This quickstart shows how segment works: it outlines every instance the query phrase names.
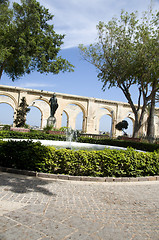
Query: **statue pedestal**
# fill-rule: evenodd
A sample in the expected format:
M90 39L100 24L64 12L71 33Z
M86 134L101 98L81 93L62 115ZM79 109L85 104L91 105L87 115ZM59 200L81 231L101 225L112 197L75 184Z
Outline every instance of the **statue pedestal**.
M50 126L54 127L55 129L56 125L56 118L51 116L50 116L47 121L47 125Z

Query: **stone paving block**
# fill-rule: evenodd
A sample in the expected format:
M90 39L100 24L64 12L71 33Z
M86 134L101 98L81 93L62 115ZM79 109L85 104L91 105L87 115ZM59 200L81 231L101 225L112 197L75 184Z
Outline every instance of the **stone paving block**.
M131 177L130 180L130 182L138 182L138 178L136 177Z
M156 180L159 181L159 176L156 176Z
M20 225L18 225L14 227L9 229L4 232L0 233L0 240L27 240L31 239L32 240L36 240L40 239L45 236L45 235L35 230L29 229L24 226Z
M38 172L36 175L37 177L46 178L58 179L58 175L56 174L51 174L47 173L49 174L45 173Z
M69 176L67 175L57 175L58 177L58 179L65 180L69 180Z
M95 182L105 182L105 178L103 177L95 177Z
M45 213L45 218L49 219L50 220L54 220L58 222L66 221L68 218L72 217L73 214L72 213L69 209L69 211L63 210L65 209L61 210L63 209L60 210L56 208L57 207L51 205L50 207L49 205Z
M48 219L46 219L40 222L35 224L35 225L31 227L37 230L36 231L40 232L46 235L46 236L53 237L53 239L57 240L61 240L67 236L68 236L75 232L75 229L73 227L66 225L62 223L59 223L55 221L50 219L48 222Z
M148 178L149 181L156 181L156 177L150 176Z
M44 219L44 217L37 214L34 214L30 212L25 211L22 207L22 209L20 209L16 211L11 212L5 215L6 216L20 224L30 227L35 224L39 222Z
M122 180L122 178L114 178L114 180L112 181L117 182L121 182Z
M82 176L81 179L81 181L95 181L95 178L93 177Z
M8 218L4 216L0 216L0 232L6 231L8 229L12 228L12 227L17 225L17 222L13 221L14 220L8 219Z
M96 238L97 239L93 239L93 237L87 234L80 231L76 231L76 232L69 236L70 237L65 238L65 240L99 240Z
M105 181L108 182L113 182L115 178L113 177L105 177Z
M148 181L149 180L148 177L138 177L138 181Z
M69 176L68 179L71 180L76 181L80 181L81 179L81 177L79 176Z
M90 234L97 231L98 230L102 227L102 224L98 222L94 221L89 220L91 219L87 219L77 216L78 215L73 215L75 216L70 217L67 221L66 223L68 227L69 226L73 227L77 229L80 227L81 232L88 234L88 233Z
M122 177L121 180L123 182L129 182L130 180L130 178L126 177Z

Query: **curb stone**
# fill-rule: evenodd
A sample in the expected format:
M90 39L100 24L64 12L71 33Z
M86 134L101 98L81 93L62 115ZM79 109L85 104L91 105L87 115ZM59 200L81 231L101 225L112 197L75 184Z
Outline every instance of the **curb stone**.
M83 181L100 182L129 182L148 181L159 181L159 175L155 176L137 177L117 177L119 178L111 177L99 177L75 176L59 174L52 174L39 172L23 170L16 169L12 168L0 167L0 172L4 172L18 174L29 176L32 176L42 178L56 179L63 180Z

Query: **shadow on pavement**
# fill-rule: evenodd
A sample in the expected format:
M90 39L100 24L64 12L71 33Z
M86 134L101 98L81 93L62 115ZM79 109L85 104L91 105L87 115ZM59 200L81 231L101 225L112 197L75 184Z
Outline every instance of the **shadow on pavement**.
M39 192L49 196L56 196L56 194L55 194L50 191L44 186L47 186L49 183L50 182L42 179L38 179L31 177L29 177L7 173L1 173L0 171L0 186L6 186L6 191L11 191L15 193L22 193Z

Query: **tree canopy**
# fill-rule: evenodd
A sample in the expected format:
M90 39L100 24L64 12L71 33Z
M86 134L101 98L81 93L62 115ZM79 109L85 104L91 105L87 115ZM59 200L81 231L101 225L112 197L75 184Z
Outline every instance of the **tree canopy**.
M135 118L133 137L137 136L139 130L143 123L144 116L148 102L151 101L153 84L155 83L155 87L154 91L156 92L158 88L159 68L158 62L159 54L159 31L158 24L159 14L157 13L148 12L147 14L143 15L142 19L138 19L137 12L129 14L129 13L122 11L121 14L120 19L114 18L106 24L101 22L97 25L98 35L98 42L90 45L91 46L86 47L82 45L79 46L83 58L95 66L98 71L98 78L103 84L103 91L107 88L116 87L120 88L124 94L134 114ZM138 92L136 101L136 105L131 94L131 89L132 85L136 85L138 88Z
M63 43L64 35L57 34L54 29L54 24L49 24L53 19L53 15L49 13L48 9L40 5L39 1L33 0L21 0L21 4L14 2L12 8L9 7L9 0L0 0L0 79L4 71L13 81L16 79L23 76L24 74L28 74L35 70L41 73L50 73L57 74L61 71L73 71L73 66L67 60L62 58L59 54L60 48Z
M124 133L124 135L127 135L127 133L123 130L128 128L128 122L126 120L122 120L122 121L116 124L115 127L117 130L121 131L121 129Z

